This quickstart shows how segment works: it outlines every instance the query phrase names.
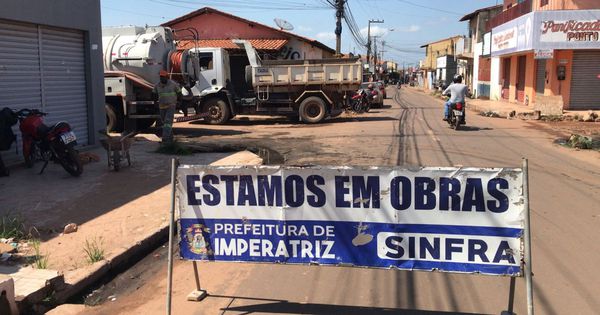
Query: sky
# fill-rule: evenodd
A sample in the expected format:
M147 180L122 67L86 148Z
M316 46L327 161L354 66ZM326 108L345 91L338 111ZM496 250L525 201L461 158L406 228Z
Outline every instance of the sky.
M423 44L456 35L466 35L468 23L457 21L463 16L477 9L494 5L503 1L495 0L347 0L347 5L351 12L358 27L365 39L368 20L385 20L380 24L371 24L371 36L380 36L378 45L385 40L384 59L407 65L414 64L424 57L424 49L419 47ZM157 25L206 6L223 11L276 28L274 18L284 19L295 27L291 32L315 39L335 49L335 11L327 4L327 0L157 0L101 0L102 20L103 26L135 25ZM347 25L343 22L342 37L342 49L344 53L366 54L366 48L355 42Z

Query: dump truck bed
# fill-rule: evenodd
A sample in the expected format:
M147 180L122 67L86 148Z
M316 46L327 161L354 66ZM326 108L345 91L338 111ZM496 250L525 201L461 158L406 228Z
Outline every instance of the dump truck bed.
M279 86L333 85L348 86L358 88L362 80L362 65L360 61L356 59L323 59L321 60L309 60L286 62L265 62L260 66L252 67L252 83L254 87Z

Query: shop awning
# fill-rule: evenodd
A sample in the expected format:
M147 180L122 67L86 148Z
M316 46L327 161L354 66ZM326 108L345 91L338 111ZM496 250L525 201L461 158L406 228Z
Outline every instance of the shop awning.
M279 51L289 41L286 39L245 39L250 42L255 49L262 51ZM231 50L236 49L240 49L237 45L232 42L232 39L200 39L197 44L201 48L213 47L216 48L222 48ZM178 49L190 49L195 47L196 45L195 41L191 40L183 40L178 43Z

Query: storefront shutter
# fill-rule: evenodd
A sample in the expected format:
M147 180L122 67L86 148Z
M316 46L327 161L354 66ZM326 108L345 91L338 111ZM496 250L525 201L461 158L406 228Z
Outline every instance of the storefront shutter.
M66 121L71 125L78 138L78 144L88 144L88 120L86 94L84 42L83 32L59 29L42 28L42 57L45 103L44 110L51 114L46 117L47 123L55 123L61 121Z
M598 77L600 74L600 51L575 51L573 61L569 109L575 110L586 109L600 109L600 78Z
M0 21L0 109L6 107L13 109L32 108L41 109L42 100L38 29L35 25L17 23L4 21ZM21 140L18 124L13 127L13 131L17 136L17 143L14 143L10 151L0 152L6 164L11 164L22 158L15 151L15 146L19 146L19 151L21 151Z

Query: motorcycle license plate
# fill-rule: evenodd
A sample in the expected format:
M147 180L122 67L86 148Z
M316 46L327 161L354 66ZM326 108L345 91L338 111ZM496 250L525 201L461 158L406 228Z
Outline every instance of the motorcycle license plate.
M60 135L61 140L64 144L68 144L72 142L76 141L76 137L74 133L70 131Z
M454 110L453 111L454 115L457 116L463 116L463 115L462 111Z

